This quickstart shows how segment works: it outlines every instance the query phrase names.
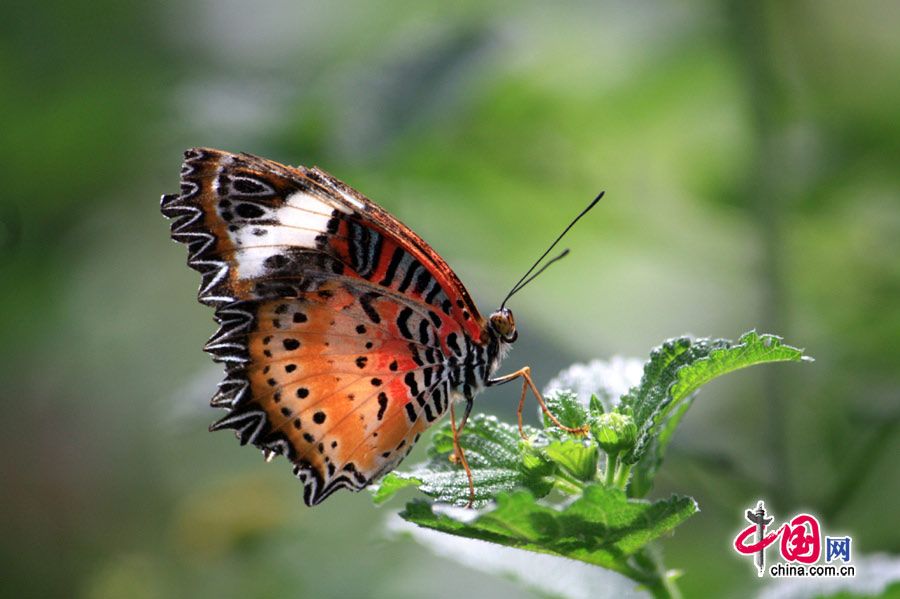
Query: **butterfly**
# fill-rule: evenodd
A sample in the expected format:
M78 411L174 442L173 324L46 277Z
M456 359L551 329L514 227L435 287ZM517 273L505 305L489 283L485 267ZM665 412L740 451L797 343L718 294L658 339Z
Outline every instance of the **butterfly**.
M268 461L279 455L286 457L303 486L303 502L313 507L341 488L360 491L397 466L429 426L450 411L456 458L469 476L470 499L474 497L474 482L458 439L471 410L475 395L487 386L523 379L518 421L529 388L549 415L527 367L499 378L493 375L518 334L513 313L504 305L484 319L461 281L444 260L417 234L365 196L318 168L290 167L260 157L196 147L185 152L179 193L162 196L161 211L171 222L171 237L188 247L188 265L202 274L198 300L213 307L219 328L203 348L226 369L210 404L228 410L209 430L233 429L241 444L254 444ZM465 401L465 413L457 426L454 403Z

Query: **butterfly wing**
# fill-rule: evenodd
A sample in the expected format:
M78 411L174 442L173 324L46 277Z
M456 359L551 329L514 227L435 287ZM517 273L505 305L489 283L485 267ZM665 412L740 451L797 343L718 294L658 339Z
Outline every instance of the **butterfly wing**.
M172 220L172 237L189 246L189 264L204 276L198 296L201 302L216 305L241 299L256 299L294 293L309 274L334 274L365 280L433 307L445 317L458 322L476 340L482 333L484 322L463 284L442 258L408 227L347 185L316 168L290 167L247 154L235 154L199 147L186 152L182 168L181 195L163 195L162 212Z
M480 337L485 323L456 275L426 243L378 206L318 169L292 168L251 156L198 148L187 152L182 172L182 194L163 197L162 212L172 220L172 238L189 245L188 264L202 273L199 301L215 306L220 328L205 347L217 361L226 362L226 375L211 403L230 412L211 428L234 428L242 443L254 443L269 456L283 454L295 464L295 473L304 483L304 501L313 506L341 487L358 490L397 465L429 424L442 415L449 404L451 375L444 366L463 356L462 345Z

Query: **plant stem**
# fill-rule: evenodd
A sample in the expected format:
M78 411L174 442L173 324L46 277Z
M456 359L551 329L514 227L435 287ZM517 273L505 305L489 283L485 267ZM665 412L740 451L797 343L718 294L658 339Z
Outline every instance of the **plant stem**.
M584 489L584 483L565 470L560 468L554 476L555 484L559 490L575 495L583 493Z
M614 478L617 465L617 454L606 454L605 482L606 486L612 486L614 483Z
M657 546L651 544L635 554L635 560L643 569L640 576L630 576L647 587L654 597L661 599L681 599L682 595L674 577L669 576L666 568L662 561L661 555Z
M651 583L645 583L654 597L669 599L681 599L682 595L673 577L668 576L665 572L661 572L658 578Z
M571 495L577 495L583 493L584 489L583 485L567 478L556 475L554 483L556 488L565 493Z
M632 464L619 464L615 476L615 485L624 491L629 479L631 470L632 468Z

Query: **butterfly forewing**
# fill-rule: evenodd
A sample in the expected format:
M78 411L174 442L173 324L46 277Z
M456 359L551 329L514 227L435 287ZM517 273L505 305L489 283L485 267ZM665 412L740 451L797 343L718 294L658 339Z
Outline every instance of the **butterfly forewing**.
M203 275L198 299L215 307L220 328L205 347L217 360L226 363L226 375L211 403L230 410L213 428L234 428L242 443L253 443L270 455L283 454L295 464L295 473L305 483L304 500L312 506L342 487L359 489L393 467L406 455L423 430L447 410L452 384L461 384L463 360L472 364L467 372L479 367L472 349L483 333L484 322L459 280L442 259L408 228L349 187L318 170L287 167L253 156L200 149L187 151L182 173L182 195L163 197L162 210L172 221L172 237L189 245L189 264Z

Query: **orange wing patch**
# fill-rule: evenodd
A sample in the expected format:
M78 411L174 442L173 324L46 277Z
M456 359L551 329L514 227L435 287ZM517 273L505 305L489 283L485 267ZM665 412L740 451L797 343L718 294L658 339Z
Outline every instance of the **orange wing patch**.
M317 503L342 486L358 490L399 463L407 455L423 430L446 410L450 393L449 380L435 371L444 358L432 320L419 312L401 320L411 308L387 296L367 297L358 287L333 281L300 297L261 303L256 314L256 328L248 333L248 363L245 369L253 400L229 413L215 428L247 424L250 428L241 437L266 449L268 455L283 454L295 464L297 473L311 491L306 503ZM422 339L405 337L420 328ZM262 418L246 419L256 413Z

